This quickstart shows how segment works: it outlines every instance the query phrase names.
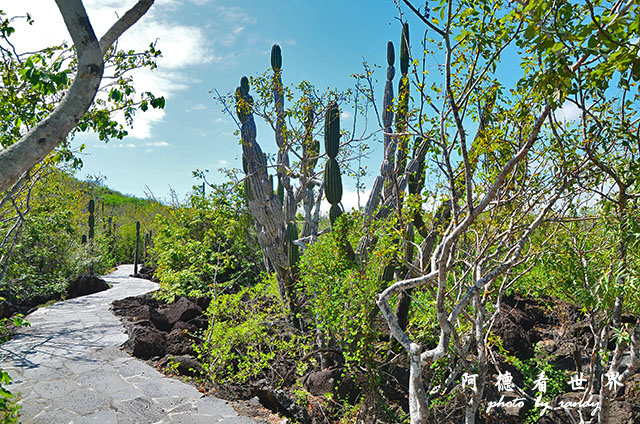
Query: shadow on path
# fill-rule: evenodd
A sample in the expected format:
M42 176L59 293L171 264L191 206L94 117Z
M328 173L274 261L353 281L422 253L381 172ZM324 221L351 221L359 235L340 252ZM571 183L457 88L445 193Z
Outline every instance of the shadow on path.
M21 328L12 340L0 346L0 367L9 373L13 380L8 390L21 393L21 423L34 423L197 423L248 424L255 422L247 417L240 417L226 401L210 397L204 397L193 387L176 380L167 378L153 368L121 351L120 347L127 337L119 320L109 310L111 301L145 293L156 289L157 285L149 281L131 277L133 265L122 265L117 271L102 277L114 286L109 290L61 302L39 309L27 317L32 327Z

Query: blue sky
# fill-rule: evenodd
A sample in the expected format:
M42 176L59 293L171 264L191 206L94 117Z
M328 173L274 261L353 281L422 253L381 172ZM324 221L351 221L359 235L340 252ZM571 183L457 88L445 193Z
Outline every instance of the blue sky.
M139 90L150 90L167 98L165 111L140 114L126 139L105 144L90 134L77 137L74 144L86 143L87 147L83 155L84 167L78 176L103 175L108 186L125 193L143 196L147 185L157 198L167 199L171 186L182 199L196 182L191 173L196 169L208 169L211 182L222 182L224 177L216 170L221 167L239 167L240 147L234 133L235 125L209 93L214 88L222 93L233 92L242 75L256 75L268 70L270 49L274 43L280 44L283 52L283 80L285 84L297 83L306 78L319 89L330 87L344 90L354 85L351 74L361 72L363 58L372 64L385 65L387 40L399 44L401 26L398 20L398 8L392 0L313 1L275 0L157 0L152 10L122 38L120 46L142 49L155 39L164 56L155 71L135 74ZM7 8L8 14L31 13L35 20L34 27L17 28L16 38L24 51L68 38L53 2L49 0L30 0ZM115 13L122 14L135 0L85 0L85 5L98 35L102 34L115 19ZM259 127L259 141L265 151L276 151L272 131ZM370 172L377 172L381 155L375 142L369 165ZM412 37L421 36L424 27L411 16L407 16L412 24ZM345 181L347 191L354 191L355 181ZM383 81L379 81L377 97L381 102ZM342 125L349 125L348 113ZM384 80L384 70L377 75Z

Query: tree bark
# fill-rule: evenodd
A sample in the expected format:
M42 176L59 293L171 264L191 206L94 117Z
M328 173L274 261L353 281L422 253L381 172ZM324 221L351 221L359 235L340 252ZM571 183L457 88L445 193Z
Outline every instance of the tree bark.
M0 192L7 190L31 167L42 160L62 141L77 124L90 107L100 86L104 70L103 54L122 33L139 20L153 4L153 0L141 0L111 27L99 42L94 32L83 4L81 0L55 0L76 49L78 61L78 71L69 90L52 113L32 129L16 143L0 152Z

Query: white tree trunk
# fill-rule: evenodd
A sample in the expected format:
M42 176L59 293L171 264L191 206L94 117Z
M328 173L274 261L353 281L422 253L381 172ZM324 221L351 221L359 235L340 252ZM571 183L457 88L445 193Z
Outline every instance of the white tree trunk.
M411 424L425 424L428 416L427 400L424 387L422 380L422 372L421 349L419 345L412 343L410 349L409 357L410 361L409 394L409 407L411 420Z
M111 27L99 42L94 32L81 0L56 0L59 9L76 49L78 60L78 69L72 86L52 113L32 129L16 143L0 152L0 192L8 189L31 167L42 160L62 141L77 124L90 107L101 83L104 69L103 54L121 34L136 22L153 5L153 0L141 0Z

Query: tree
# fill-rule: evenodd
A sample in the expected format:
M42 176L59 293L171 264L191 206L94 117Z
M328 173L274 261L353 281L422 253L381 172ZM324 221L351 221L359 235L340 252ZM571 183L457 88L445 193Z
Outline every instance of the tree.
M434 45L444 59L441 83L429 85L416 64L414 84L421 93L411 131L430 143L428 157L443 176L438 197L445 199L438 210L449 210L450 219L440 219L420 245L418 258L404 257L408 271L378 295L377 301L393 335L408 354L410 363L409 400L412 423L424 423L428 415L428 390L422 382L423 369L445 357L455 357L461 368L478 375L478 389L470 398L465 415L466 422L473 424L488 375L488 329L499 311L503 292L527 270L524 258L531 255L529 239L550 214L562 216L564 207L572 201L565 194L586 167L587 155L572 155L573 162L565 160L572 148L556 138L549 124L550 117L561 108L567 95L575 92L591 76L614 70L608 60L614 51L632 54L623 56L628 61L638 60L630 47L633 35L620 30L636 13L633 4L599 3L597 16L606 16L605 22L589 21L591 4L578 6L565 2L553 6L540 2L520 4L497 1L479 2L444 2L431 10L420 11L405 0L406 4L436 36L425 36L424 51L430 53ZM440 333L434 346L422 343L400 324L398 313L391 310L391 299L405 290L417 289L436 306L436 325L429 330ZM506 87L496 70L509 45L521 48L521 65L525 74L514 87ZM609 28L617 40L607 52L594 50L592 39L606 38ZM576 58L571 44L586 46ZM423 112L430 109L435 110L435 116Z
M150 104L154 108L163 106L165 100L148 92L136 94L131 78L128 74L133 70L142 67L154 68L156 58L161 54L152 43L147 51L141 52L117 50L114 46L108 48L104 57L108 80L99 90L105 95L95 101L83 115L76 125L44 159L37 164L30 166L0 199L0 217L3 222L12 222L0 240L0 282L11 260L15 246L29 212L33 205L31 193L40 178L45 177L61 167L77 168L83 163L71 148L69 140L78 132L92 130L103 140L111 138L122 138L128 134L122 124L113 119L114 112L122 111L129 125L137 109L146 110ZM14 18L7 18L0 10L0 73L3 81L0 87L0 108L3 118L0 122L0 148L3 153L20 141L26 133L37 127L43 119L50 115L67 95L78 71L74 50L66 45L48 47L36 52L18 53L11 43L11 37L15 31L12 25Z
M556 116L571 96L580 96L580 90L623 75L622 82L640 74L636 40L640 25L635 2L604 2L575 5L565 1L552 4L536 1L523 3L494 0L443 1L432 9L421 11L405 0L404 4L426 24L422 61L412 57L407 25L403 25L400 49L400 83L394 99L395 53L392 45L387 50L387 77L380 128L384 136L384 160L362 217L365 231L354 253L342 239L332 253L352 255L345 269L356 263L361 271L385 263L380 278L387 284L375 298L391 333L410 362L409 403L412 424L427 422L430 397L435 382L426 383L421 379L430 367L447 360L450 371L440 390L451 392L463 371L477 376L478 390L470 395L464 413L466 423L474 423L491 372L491 327L501 310L504 293L526 274L558 233L552 222L560 220L576 204L577 186L592 169L616 177L596 164L597 156L559 130ZM257 108L249 92L248 80L244 80L236 93L247 179L251 188L250 209L259 226L271 237L266 244L260 241L265 254L275 265L282 292L290 295L295 267L287 262L285 233L291 243L282 207L268 178L267 161L258 145L253 115ZM396 247L383 261L375 248L382 238L372 228L388 227ZM638 359L638 325L628 333L633 361L628 373L634 373ZM411 302L431 311L425 326L416 329ZM627 163L631 178L618 185L627 194L638 172L635 159ZM428 74L427 57L441 59L437 75ZM516 61L522 71L513 85L504 75L512 70ZM617 145L619 135L607 138L616 152L624 152ZM424 172L430 171L431 184L424 183ZM604 88L601 95L608 99L613 95ZM323 266L318 266L317 275L328 273ZM368 100L374 103L373 90L367 91ZM272 119L277 134L280 117ZM363 79L371 81L368 68ZM325 137L333 130L325 125ZM413 101L409 90L417 91Z
M276 273L282 299L289 307L292 317L298 316L300 301L295 288L298 247L315 241L319 231L320 202L328 187L326 173L314 170L319 158L330 156L320 153L320 144L314 137L318 127L325 122L325 146L327 146L327 123L339 124L338 101L344 102L349 100L351 93L331 92L318 96L312 86L305 81L297 87L302 94L292 107L284 109L284 98L293 99L293 92L282 84L282 58L279 45L274 45L271 53L272 79L264 76L251 79L257 95L255 101L249 92L251 88L248 77L243 77L235 92L236 110L240 123L243 169L245 173L245 189L251 213L256 223L258 240L264 254L266 268ZM274 188L274 176L269 174L268 159L257 139L254 115L265 120L273 129L278 150L275 163L277 188ZM328 162L336 163L335 172L340 165L335 157L340 149L342 164L350 160L359 140L353 136L340 142L341 132L337 124L332 141L334 148L333 156ZM297 235L296 210L301 203L304 209L302 235ZM342 181L331 181L336 192L342 192ZM334 218L342 211L336 202L332 214ZM334 114L328 117L329 105L334 105ZM298 160L290 164L289 155L295 156ZM335 180L340 180L340 172L335 175Z
M637 25L628 25L626 17L612 22L606 14L601 18L596 18L594 6L588 4L586 8L591 11L590 23L599 27L604 42L595 47L591 41L587 45L598 54L596 72L578 75L582 83L567 99L579 110L579 116L575 121L565 122L558 119L551 124L557 139L569 145L588 158L590 168L580 179L581 190L591 199L597 199L597 204L590 207L596 218L591 224L580 223L585 229L575 227L579 224L567 225L566 233L579 260L577 265L580 285L577 292L588 313L590 329L594 340L590 366L592 373L589 394L598 393L600 405L598 419L600 424L609 423L610 403L618 386L627 382L640 369L640 322L623 322L623 313L639 313L640 305L635 294L639 288L638 237L637 201L640 196L640 146L638 142L638 95L635 87L640 77L640 65L636 65L638 48L633 41L638 31ZM627 352L631 360L629 366L622 366L621 359ZM616 83L617 94L612 95L610 89L612 78ZM608 384L612 375L616 376L616 384ZM579 52L581 46L572 46Z
M140 0L128 11L98 40L94 32L81 0L57 0L56 2L75 46L77 57L77 71L71 87L52 113L31 129L16 143L0 151L0 192L7 190L21 178L29 169L42 160L59 144L64 141L69 133L78 123L89 109L100 86L104 70L104 56L112 45L126 30L137 22L153 4L153 0Z

